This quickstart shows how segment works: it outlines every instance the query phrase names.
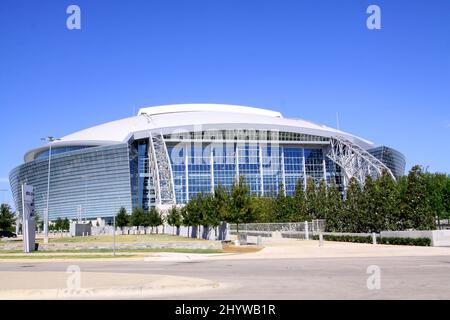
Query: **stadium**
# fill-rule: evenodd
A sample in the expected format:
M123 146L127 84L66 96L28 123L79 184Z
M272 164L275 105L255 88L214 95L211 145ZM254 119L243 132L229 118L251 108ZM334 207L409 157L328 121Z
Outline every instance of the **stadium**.
M136 116L99 125L54 140L25 154L24 163L11 171L10 182L16 208L22 212L21 186L25 183L35 188L35 208L40 215L44 214L48 202L49 219L65 218L74 219L81 216L85 219L101 218L108 221L123 207L129 212L137 206L146 210L154 206L163 210L174 205L183 205L197 194L212 192L219 186L230 188L239 176L243 176L252 193L262 196L274 196L281 190L291 196L297 184L306 187L306 178L311 177L317 183L324 179L328 184L335 182L343 192L348 181L353 176L362 183L367 176L378 177L385 170L395 178L404 174L405 157L398 151L383 145L377 145L367 140L345 132L306 120L285 118L279 112L250 107L214 104L183 104L141 108Z

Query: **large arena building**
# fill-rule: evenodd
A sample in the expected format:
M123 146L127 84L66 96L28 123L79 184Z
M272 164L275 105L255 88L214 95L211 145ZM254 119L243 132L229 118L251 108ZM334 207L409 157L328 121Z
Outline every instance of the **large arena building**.
M142 108L136 116L100 125L74 133L27 152L24 157L25 163L12 170L10 174L10 181L16 208L22 210L21 185L25 183L35 187L35 210L42 215L48 203L50 220L61 218L75 219L81 215L85 218L111 218L122 206L129 212L137 206L146 210L152 207L166 208L175 204L184 204L198 193L213 192L219 185L230 188L239 176L243 176L251 192L263 196L276 195L283 184L285 194L292 195L297 184L306 187L306 180L309 176L318 183L323 179L329 184L333 181L343 190L349 179L353 176L363 183L366 176L377 177L385 170L395 178L404 174L405 158L401 153L391 148L373 143L357 136L306 120L284 118L279 112L242 106L210 104L186 104Z

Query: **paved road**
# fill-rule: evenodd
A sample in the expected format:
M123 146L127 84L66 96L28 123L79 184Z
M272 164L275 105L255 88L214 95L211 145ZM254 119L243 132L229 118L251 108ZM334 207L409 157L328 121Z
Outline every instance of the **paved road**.
M176 299L450 299L450 256L431 256L424 257L341 258L256 260L230 260L167 262L143 261L86 261L76 262L83 272L108 272L189 276L222 282L226 287L186 296L169 296L163 298ZM9 262L0 264L0 271L65 271L70 262L47 262L26 263ZM367 289L367 268L372 265L379 266L381 273L380 290L371 290Z

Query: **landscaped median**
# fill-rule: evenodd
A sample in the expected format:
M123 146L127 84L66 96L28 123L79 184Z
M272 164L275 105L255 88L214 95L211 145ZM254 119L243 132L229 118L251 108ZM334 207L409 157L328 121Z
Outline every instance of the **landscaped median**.
M0 242L0 260L20 260L25 259L40 260L55 259L62 260L85 259L133 259L140 259L160 253L200 254L205 255L215 254L248 253L261 250L262 247L250 246L252 247L236 247L230 244L222 244L222 242L188 238L168 235L122 235L116 236L114 250L113 240L113 236L104 235L98 236L56 238L50 239L49 243L45 244L41 241L38 242L38 250L27 254L23 253L23 245L21 240L4 241Z
M38 241L38 251L69 251L80 250L94 252L100 250L113 250L114 246L117 251L150 250L222 250L222 243L217 241L211 241L199 239L188 238L166 235L117 235L115 238L115 246L113 237L109 235L104 235L100 236L74 237L48 239L49 243L45 245L42 241ZM17 240L15 241L9 241L0 243L0 252L7 251L22 250L23 246L22 241Z

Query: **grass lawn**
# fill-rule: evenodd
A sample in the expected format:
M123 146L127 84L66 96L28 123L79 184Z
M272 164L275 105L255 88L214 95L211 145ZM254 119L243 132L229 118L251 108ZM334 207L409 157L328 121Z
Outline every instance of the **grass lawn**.
M210 254L217 253L224 253L224 251L219 249L192 249L176 248L171 249L124 249L116 250L117 253L143 253L162 252L185 253ZM114 251L111 249L72 249L74 250L67 249L69 250L45 251L46 250L38 251L33 251L28 255L44 255L66 253L72 253L76 254L81 253L111 253ZM0 258L2 254L19 254L24 252L21 250L0 250Z
M128 254L122 254L114 256L112 255L87 255L89 254L81 255L43 255L33 254L30 254L26 255L0 255L0 260L6 259L10 260L17 259L91 259L108 258L106 259L113 258L111 259L118 258L124 258L135 257L138 255Z
M149 234L145 235L115 235L116 242L155 242L162 241L160 242L177 241L207 241L207 240L191 238L176 236L161 234ZM80 242L103 243L113 243L113 235L100 235L98 236L73 237L50 238L49 243L76 243Z

